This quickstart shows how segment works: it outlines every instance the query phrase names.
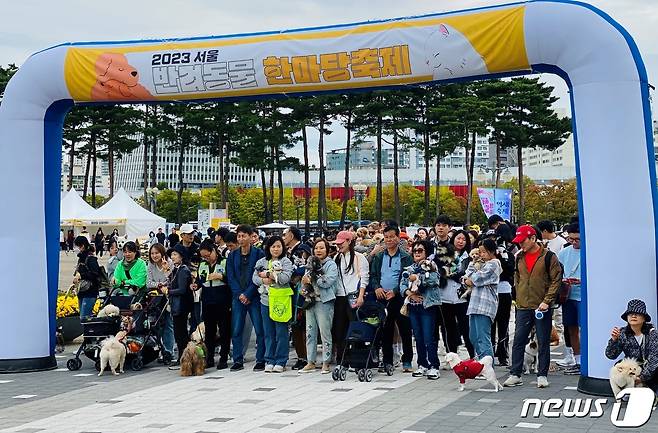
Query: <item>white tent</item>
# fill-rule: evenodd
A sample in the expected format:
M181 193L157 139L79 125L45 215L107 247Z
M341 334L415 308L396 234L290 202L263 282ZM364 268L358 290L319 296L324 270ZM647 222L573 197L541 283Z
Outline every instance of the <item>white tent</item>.
M146 236L151 231L156 232L159 227L165 227L165 219L157 215L152 213L138 205L128 194L122 187L111 199L100 208L96 210L92 217L87 220L90 226L114 226L125 227L125 233L129 239L133 239Z
M289 228L289 226L288 225L274 222L267 224L256 227L259 229L268 230L280 230Z
M60 204L60 226L68 226L83 225L84 221L92 217L96 210L80 197L78 193L72 188L62 197Z

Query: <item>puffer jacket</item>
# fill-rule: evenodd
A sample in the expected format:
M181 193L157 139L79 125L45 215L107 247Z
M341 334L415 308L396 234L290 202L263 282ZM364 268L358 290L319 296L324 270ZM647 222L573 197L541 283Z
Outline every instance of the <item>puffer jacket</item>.
M409 278L406 274L416 274L420 279L419 291L423 297L423 307L428 308L437 305L441 305L441 291L438 284L439 276L437 272L432 272L426 273L418 264L414 264L404 269L404 270L400 284L400 293L404 296L405 291L408 290L410 285Z
M622 328L621 333L617 341L609 340L605 352L606 357L610 359L615 359L622 353L628 358L634 358L639 361L644 361L640 377L643 382L649 381L654 375L658 369L658 331L650 324L645 324L642 330L644 337L642 348L638 343L630 326L626 326Z
M545 257L548 250L544 247L540 246L541 250L531 273L528 270L525 261L525 251L520 251L516 258L516 264L514 274L514 285L516 289L516 309L537 309L542 302L551 305L555 299L561 284L563 271L556 254L553 254L550 261L550 267L547 273L545 265Z

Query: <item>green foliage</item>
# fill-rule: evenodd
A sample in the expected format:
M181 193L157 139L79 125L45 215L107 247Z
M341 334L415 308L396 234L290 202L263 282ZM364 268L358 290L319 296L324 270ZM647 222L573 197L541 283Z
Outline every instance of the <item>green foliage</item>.
M176 221L177 215L177 191L167 189L158 193L157 197L156 214L166 219L166 221L171 222ZM201 204L201 197L199 194L188 191L183 191L181 197L181 221L184 222L197 220L198 216L198 210Z
M108 201L109 201L110 197L108 197L96 194L95 199L96 203L96 208L100 208L101 207ZM89 205L93 205L92 200L92 198L89 194L85 199L85 200Z
M18 69L15 64L9 64L6 69L0 66L0 104L3 98L5 89L8 83L12 76L16 73Z

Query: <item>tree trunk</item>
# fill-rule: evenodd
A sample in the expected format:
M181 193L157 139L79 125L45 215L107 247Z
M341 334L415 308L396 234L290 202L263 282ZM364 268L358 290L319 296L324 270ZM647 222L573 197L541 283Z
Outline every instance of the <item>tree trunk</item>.
M395 218L396 222L402 226L403 222L400 217L400 204L399 189L398 168L399 164L398 157L398 137L397 132L398 131L394 130L393 143L393 152L394 186L394 196Z
M221 135L217 136L218 143L219 181L220 197L223 209L226 209L227 195L224 186L224 156L225 158L224 149L224 144Z
M501 167L500 158L500 150L501 152L500 142L499 138L496 138L496 157L495 178L495 188L499 188L500 186L500 178L501 174L500 165Z
M269 207L268 205L269 213L269 217L265 223L269 223L273 222L274 214L274 189L275 167L275 146L271 144L270 149L270 173L269 186L270 190L269 197Z
M278 222L283 224L284 216L284 189L282 173L282 167L280 161L281 156L280 154L280 150L277 145L276 150L276 157L275 161L277 169L278 185Z
M115 177L114 166L114 151L111 146L108 146L108 161L109 181L110 185L109 186L109 198L113 197L114 193L114 181Z
M424 181L425 188L424 195L425 206L424 207L425 211L424 220L424 225L429 227L430 223L430 190L431 186L430 175L430 165L431 159L430 155L429 138L429 134L426 130L423 135L424 147L425 178Z
M69 151L69 165L68 182L68 186L67 190L69 190L73 188L73 174L74 170L75 148L75 142L71 141L71 148Z
M145 133L143 136L142 145L143 143L143 196L144 200L148 208L149 198L147 194L147 189L149 185L148 179L149 177L148 153L149 147L149 142L148 135ZM150 117L149 114L149 107L148 104L145 108L145 118L144 126L146 130L149 126ZM154 162L151 163L154 165Z
M305 210L305 233L308 234L310 233L310 202L309 179L309 167L308 148L308 144L306 132L306 125L302 129L303 148L304 160L304 188Z
M319 186L318 209L318 225L320 232L324 234L324 231L326 227L326 222L327 218L325 213L326 209L325 200L326 202L325 189L324 153L324 119L322 118L319 124L319 141L318 145L319 159Z
M268 211L267 209L268 205L267 186L265 172L265 168L263 167L262 166L260 171L261 177L261 185L263 194L264 214L264 220L266 223L267 219Z
M150 180L151 187L157 187L157 151L158 137L151 137L151 182Z
M525 210L525 197L524 176L523 172L522 151L522 147L518 145L517 150L518 165L519 187L519 209L517 217L518 225L523 225L525 222L524 214Z
M181 138L179 145L178 166L178 182L177 201L176 216L178 225L182 223L182 197L184 185L183 178L183 170L185 147Z
M436 212L436 216L440 215L441 211L440 198L440 173L441 169L440 162L441 158L440 153L437 157L436 178L436 183L435 198L436 202L435 204Z
M474 163L476 152L476 135L473 131L470 153L470 157L468 158L467 177L467 199L466 220L465 225L471 225L471 219L473 200L473 181ZM467 154L470 149L466 149Z
M85 172L83 183L83 199L86 199L87 195L88 188L88 184L91 162L92 155L91 146L89 146L86 163Z
M92 168L91 189L92 207L96 208L96 187L95 183L97 174L97 152L96 148L95 143L92 143L93 154L92 159Z
M345 161L344 188L343 195L343 201L342 205L340 226L341 230L343 229L347 214L347 208L350 197L349 172L350 157L351 145L351 131L352 127L351 125L352 115L351 111L348 115L346 128L347 132L346 148ZM360 221L359 226L360 228Z
M377 169L376 192L376 219L381 222L382 218L382 166L381 162L382 154L382 119L380 115L377 120L377 160L376 164Z
M225 142L224 171L224 182L223 187L224 191L224 195L226 198L226 208L228 208L229 196L229 188L230 178L229 174L231 153L231 144L230 137L227 137Z

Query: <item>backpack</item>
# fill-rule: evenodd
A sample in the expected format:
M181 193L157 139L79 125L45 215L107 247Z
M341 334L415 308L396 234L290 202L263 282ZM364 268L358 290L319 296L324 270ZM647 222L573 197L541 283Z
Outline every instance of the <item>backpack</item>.
M100 271L98 277L97 276L98 281L99 291L104 291L108 294L112 289L112 285L109 278L106 270L104 266L99 265L99 269Z
M568 300L571 289L571 285L561 279L561 284L556 297L551 308L556 309L563 304ZM556 254L547 249L544 259L545 265L545 271L548 278L550 281L550 268L552 257ZM518 267L520 259L519 254L515 260L515 272L518 272ZM562 276L564 273L564 268L561 262L558 259L558 263L560 266Z

